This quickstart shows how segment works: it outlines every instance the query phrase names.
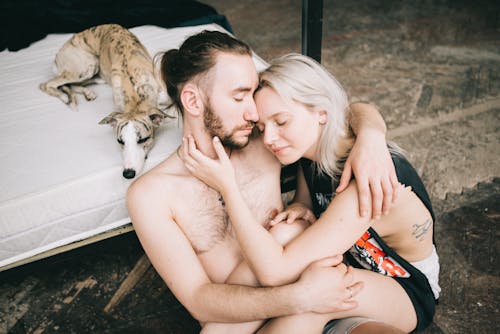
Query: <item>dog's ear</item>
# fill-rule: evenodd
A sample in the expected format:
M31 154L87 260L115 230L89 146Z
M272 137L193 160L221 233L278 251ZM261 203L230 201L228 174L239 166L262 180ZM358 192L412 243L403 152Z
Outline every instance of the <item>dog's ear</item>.
M116 112L116 111L111 113L102 119L99 123L100 124L108 124L112 126L113 127L115 127L118 121L118 116L123 113L119 112Z
M149 117L155 126L159 126L166 117L171 117L169 116L160 110L156 108L153 108L149 113Z

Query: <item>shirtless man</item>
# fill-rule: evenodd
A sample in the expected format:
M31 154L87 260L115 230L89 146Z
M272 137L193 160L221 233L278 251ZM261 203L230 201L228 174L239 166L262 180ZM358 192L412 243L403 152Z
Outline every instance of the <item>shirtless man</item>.
M257 285L245 264L237 241L231 229L221 196L189 173L182 161L182 150L178 149L164 161L136 180L129 189L127 196L127 206L137 234L152 264L174 294L193 316L202 323L211 322L229 323L259 320L303 312L323 312L349 309L355 306L350 298L362 288L360 283L353 282L346 265L340 264L340 257L332 257L311 265L296 283L281 287L259 288L247 285ZM212 146L212 137L218 136L226 147L247 201L256 215L265 224L283 209L279 180L280 165L253 132L253 124L259 119L252 96L258 84L258 76L247 45L225 34L217 32L203 32L187 39L180 48L166 52L161 59L161 73L169 94L182 116L184 136L194 136L200 150L210 157L216 156ZM385 125L377 114L368 118L358 117L357 134L367 133L365 141L373 145L380 136L385 147ZM385 201L392 196L391 190L382 183L378 185L379 212L382 206L380 192L384 190L384 211L388 206ZM360 113L368 113L366 104Z

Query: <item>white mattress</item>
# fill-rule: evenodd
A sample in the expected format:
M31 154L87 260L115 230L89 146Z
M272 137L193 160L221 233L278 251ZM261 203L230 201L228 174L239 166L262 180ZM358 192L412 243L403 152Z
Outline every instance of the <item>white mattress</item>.
M130 222L124 201L126 190L131 181L122 178L122 161L120 148L114 137L110 126L97 124L100 120L113 110L110 86L98 85L93 88L99 97L94 101L90 102L79 99L79 112L73 112L57 98L46 95L38 89L38 85L53 76L53 62L55 54L71 34L53 34L18 52L0 51L0 268L43 252L125 225ZM224 30L217 25L211 24L201 26L166 29L153 26L143 26L131 29L152 54L172 48L177 48L187 36L202 30ZM157 130L156 141L146 162L145 171L169 155L179 144L181 137L180 123L175 119L164 124ZM260 58L255 58L259 70L265 66Z

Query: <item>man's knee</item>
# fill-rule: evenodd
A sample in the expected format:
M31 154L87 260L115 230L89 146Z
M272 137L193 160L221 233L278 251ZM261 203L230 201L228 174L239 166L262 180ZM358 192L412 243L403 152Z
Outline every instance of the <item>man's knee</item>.
M352 317L348 318L340 319L330 321L325 327L322 334L376 334L380 333L395 334L404 334L404 332L390 325L367 318L363 317Z

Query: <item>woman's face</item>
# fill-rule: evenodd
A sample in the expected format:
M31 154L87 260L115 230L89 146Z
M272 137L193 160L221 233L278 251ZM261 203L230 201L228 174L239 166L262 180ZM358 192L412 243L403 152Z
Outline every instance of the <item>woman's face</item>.
M289 164L293 163L302 157L315 160L315 154L321 129L320 122L326 117L324 113L309 110L303 105L297 102L285 100L271 88L265 86L255 94L255 100L259 116L259 120L257 126L262 134L262 139L267 149L271 151L278 159L283 164Z

